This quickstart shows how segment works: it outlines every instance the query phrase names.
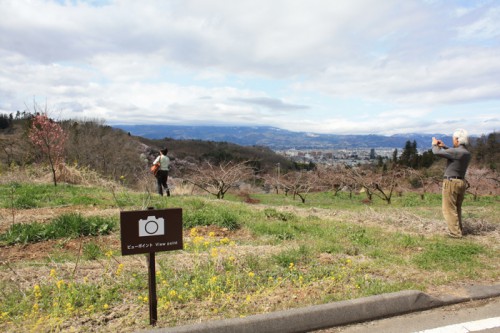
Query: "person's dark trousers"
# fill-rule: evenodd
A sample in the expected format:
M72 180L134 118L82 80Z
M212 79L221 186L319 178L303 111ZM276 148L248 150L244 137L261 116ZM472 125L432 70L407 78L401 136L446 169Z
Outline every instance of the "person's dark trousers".
M168 178L168 171L164 170L158 170L157 175L156 173L157 183L157 188L158 194L163 196L163 188L164 188L167 195L168 196L170 196L170 193L167 182Z

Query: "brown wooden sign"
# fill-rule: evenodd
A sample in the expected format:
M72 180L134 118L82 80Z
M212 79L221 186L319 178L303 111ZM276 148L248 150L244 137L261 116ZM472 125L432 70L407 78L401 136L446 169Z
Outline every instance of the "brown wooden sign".
M126 211L120 212L121 241L122 255L128 255L144 253L150 253L183 249L183 245L182 208L171 208L169 209L134 211Z

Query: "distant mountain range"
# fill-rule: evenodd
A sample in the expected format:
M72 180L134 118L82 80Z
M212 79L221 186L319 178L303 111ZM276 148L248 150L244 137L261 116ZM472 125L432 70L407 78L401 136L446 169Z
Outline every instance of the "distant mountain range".
M432 136L436 136L451 145L451 137L440 134L397 134L389 136L377 135L351 135L321 134L305 132L294 132L278 128L265 126L254 127L238 126L183 126L161 125L114 125L115 128L119 128L133 135L151 139L161 139L168 138L180 140L190 139L208 141L229 142L245 146L265 146L275 150L294 149L340 149L363 148L367 149L376 148L395 148L402 149L408 140L417 142L417 148L430 148Z

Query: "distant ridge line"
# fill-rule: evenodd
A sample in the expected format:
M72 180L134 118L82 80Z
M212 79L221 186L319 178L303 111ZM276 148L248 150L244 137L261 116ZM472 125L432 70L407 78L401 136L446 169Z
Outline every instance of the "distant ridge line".
M441 134L419 134L415 133L401 134L396 134L388 136L373 134L360 135L322 134L311 132L296 132L269 126L201 126L179 125L112 125L133 135L151 139L160 139L169 138L179 140L197 140L223 142L229 142L244 146L265 146L274 150L299 149L319 149L388 148L403 149L407 141L416 142L419 149L431 148L432 136L438 137L451 145L451 137Z

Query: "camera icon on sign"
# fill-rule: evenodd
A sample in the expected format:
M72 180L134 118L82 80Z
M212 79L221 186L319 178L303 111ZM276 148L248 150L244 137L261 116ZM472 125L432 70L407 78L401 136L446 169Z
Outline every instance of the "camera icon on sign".
M140 219L139 222L139 237L150 236L154 236L165 235L164 220L162 217L157 218L154 216L149 216L145 219Z

